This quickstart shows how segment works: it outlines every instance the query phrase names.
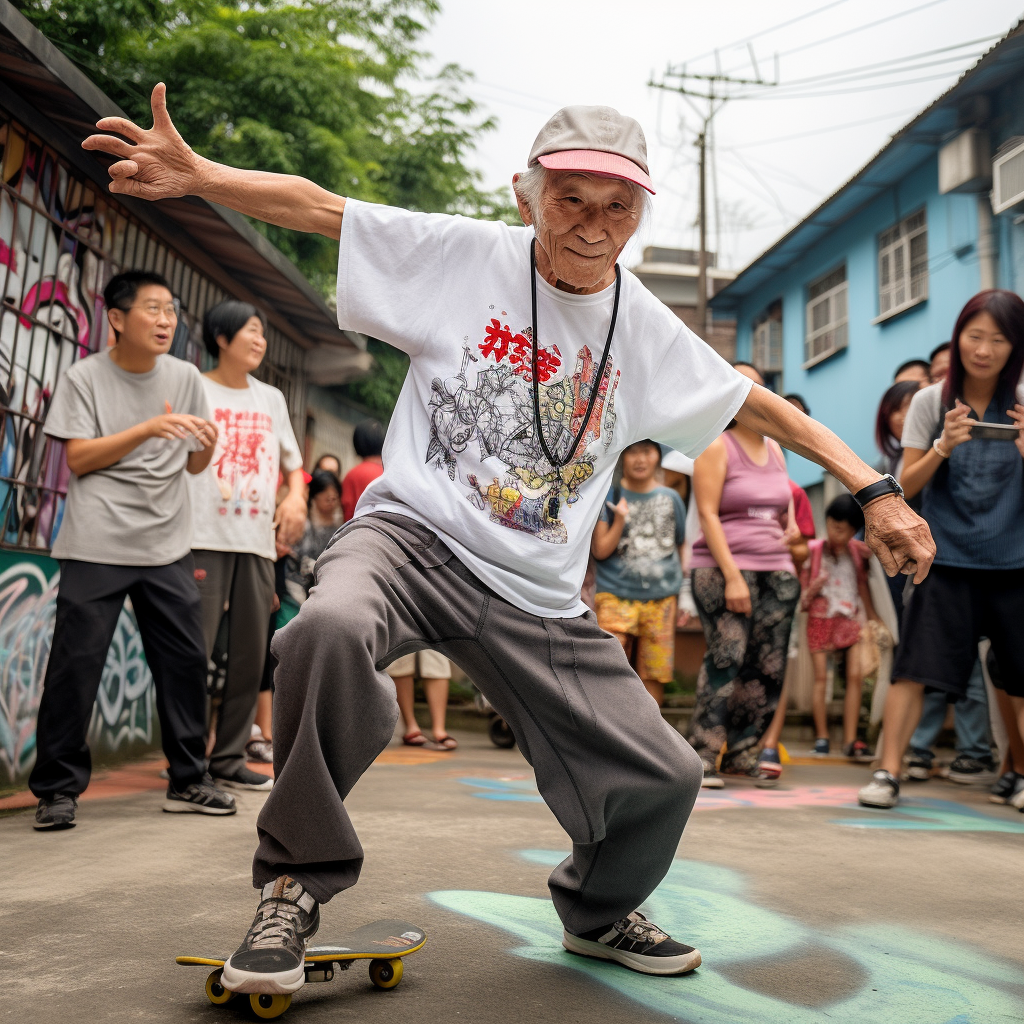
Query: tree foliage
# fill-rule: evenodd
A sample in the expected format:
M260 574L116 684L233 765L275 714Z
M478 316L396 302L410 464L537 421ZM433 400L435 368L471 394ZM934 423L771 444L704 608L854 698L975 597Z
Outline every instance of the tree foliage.
M494 126L466 93L467 72L451 64L430 79L423 70L429 56L416 48L440 5L434 0L17 0L13 2L132 117L144 125L150 124L149 94L156 81L167 82L169 111L184 138L200 154L234 166L300 174L339 194L419 210L449 212L519 221L508 191L481 191L479 174L466 162L480 138ZM257 223L256 227L292 258L323 295L332 293L336 266L336 242ZM380 352L374 377L360 384L361 400L387 416L401 385L402 356Z

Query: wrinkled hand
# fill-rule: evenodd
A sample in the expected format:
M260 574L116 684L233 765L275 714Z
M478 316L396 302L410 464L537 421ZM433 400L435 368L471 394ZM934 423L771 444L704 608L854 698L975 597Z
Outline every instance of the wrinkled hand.
M1019 427L1024 428L1024 406L1020 404L1016 404L1013 409L1008 410L1008 415ZM1024 429L1022 429L1018 433L1015 443L1018 450L1023 457L1024 455Z
M279 542L289 545L294 545L302 537L306 521L307 511L305 503L302 498L289 495L281 503L276 510L274 522Z
M726 580L725 589L726 609L739 615L752 615L752 606L749 589L744 578L740 575Z
M896 495L887 495L871 502L864 508L865 524L865 539L888 575L893 578L898 572L914 576L914 583L920 583L927 575L935 555L936 548L927 523Z
M971 410L968 406L957 400L956 406L947 412L944 418L944 426L939 441L940 446L946 453L950 453L954 448L971 439L971 429L975 421L968 418Z
M214 424L199 417L188 414L174 414L170 402L165 402L166 414L152 418L147 422L149 437L173 440L187 440L193 436L204 450L217 442L218 430Z
M111 178L110 191L149 200L172 198L196 193L200 159L185 142L174 127L166 108L166 86L161 82L154 87L151 99L154 123L152 129L144 130L125 118L115 117L104 118L97 122L96 128L123 136L128 142L109 134L91 135L83 141L82 147L87 150L98 150L120 159L108 168Z

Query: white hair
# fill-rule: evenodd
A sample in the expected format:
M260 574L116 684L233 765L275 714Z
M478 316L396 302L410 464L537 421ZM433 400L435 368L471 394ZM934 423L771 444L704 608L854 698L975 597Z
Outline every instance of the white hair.
M513 186L516 195L529 210L536 221L540 210L540 203L545 186L548 180L549 170L539 163L520 174ZM645 227L651 216L653 204L651 195L639 184L622 179L630 188L634 206L638 209L640 214L635 234ZM577 172L583 174L587 172Z

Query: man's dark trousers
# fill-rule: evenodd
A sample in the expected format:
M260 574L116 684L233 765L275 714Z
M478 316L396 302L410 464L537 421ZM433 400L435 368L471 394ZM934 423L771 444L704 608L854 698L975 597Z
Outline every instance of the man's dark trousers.
M87 787L91 771L91 758L86 738L109 647L125 597L130 596L150 671L154 678L163 749L168 759L170 779L177 790L199 780L205 772L205 716L207 664L200 612L200 599L193 575L193 559L191 554L165 566L123 566L68 560L62 561L54 632L37 722L37 757L28 785L37 797L49 799L59 793L81 794Z

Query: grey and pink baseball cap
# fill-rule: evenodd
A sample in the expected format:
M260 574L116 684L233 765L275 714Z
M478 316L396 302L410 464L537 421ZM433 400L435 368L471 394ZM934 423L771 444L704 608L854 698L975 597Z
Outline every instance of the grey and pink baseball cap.
M538 134L529 156L528 166L539 164L550 170L575 171L624 179L640 185L653 195L655 191L649 173L645 136L638 122L607 106L574 105L562 108L551 117Z

